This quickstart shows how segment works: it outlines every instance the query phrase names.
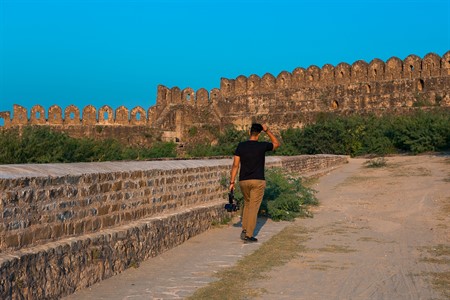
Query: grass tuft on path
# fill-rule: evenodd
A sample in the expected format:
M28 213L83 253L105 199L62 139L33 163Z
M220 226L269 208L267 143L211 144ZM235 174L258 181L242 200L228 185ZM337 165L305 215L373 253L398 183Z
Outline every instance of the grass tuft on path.
M227 268L218 272L217 276L219 280L211 283L207 286L199 289L188 299L244 299L248 297L254 297L264 292L264 290L259 290L253 289L248 285L252 280L264 278L264 273L270 271L272 268L283 265L299 255L299 253L306 249L303 243L309 239L309 236L303 227L294 224L285 228L279 233L261 245L256 251L240 260L235 266Z

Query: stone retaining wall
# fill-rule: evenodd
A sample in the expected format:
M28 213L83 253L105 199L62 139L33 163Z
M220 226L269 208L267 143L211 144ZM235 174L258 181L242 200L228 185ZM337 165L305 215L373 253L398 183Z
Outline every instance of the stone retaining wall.
M130 267L138 267L139 262L159 254L182 243L188 239L210 228L212 222L223 220L227 213L222 204L210 206L200 207L179 213L174 213L160 218L154 217L134 222L116 229L108 229L99 233L70 238L37 247L20 250L14 253L0 256L0 299L57 299L119 273Z
M0 179L0 190L2 194L2 221L0 225L0 251L13 250L57 240L63 238L97 232L115 226L126 224L132 221L221 199L225 200L226 190L218 183L229 174L230 159L205 161L141 162L115 162L88 164L78 164L66 173L59 173L67 164L32 165L42 174L31 174L25 177ZM6 168L20 168L20 166L2 166Z
M299 174L300 176L313 177L320 176L329 171L330 168L336 167L340 165L348 162L348 157L344 156L332 155L305 155L301 156L281 157L281 164L283 168L291 172Z
M131 266L137 266L139 262L182 243L189 238L208 229L213 222L220 222L230 216L223 208L226 198L226 189L223 184L227 182L232 160L226 159L143 162L120 162L34 165L0 165L1 214L0 231L0 299L55 299L114 275ZM320 155L318 156L266 157L268 167L281 167L302 175L348 162L346 156Z

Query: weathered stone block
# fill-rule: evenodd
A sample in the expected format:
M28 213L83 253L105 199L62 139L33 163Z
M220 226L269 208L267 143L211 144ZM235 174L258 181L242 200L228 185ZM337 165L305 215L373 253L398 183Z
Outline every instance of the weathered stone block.
M105 206L98 207L97 210L97 215L101 216L104 215L108 214L111 207L110 205L103 205Z
M9 234L4 237L4 243L6 247L7 248L11 248L15 249L19 247L20 243L19 242L19 235L17 234Z

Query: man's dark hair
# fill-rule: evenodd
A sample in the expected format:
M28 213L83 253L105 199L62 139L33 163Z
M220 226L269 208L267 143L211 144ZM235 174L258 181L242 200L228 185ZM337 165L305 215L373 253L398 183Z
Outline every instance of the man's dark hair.
M263 129L262 125L257 123L253 123L251 127L250 132L251 135L255 135L260 134Z

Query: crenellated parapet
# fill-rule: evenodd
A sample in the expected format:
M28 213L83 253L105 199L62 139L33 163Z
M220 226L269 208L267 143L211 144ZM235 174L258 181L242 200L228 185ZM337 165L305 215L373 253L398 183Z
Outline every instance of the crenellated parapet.
M277 76L267 73L260 77L254 74L247 77L241 75L234 79L220 78L220 89L214 89L214 93L221 92L219 97L211 95L213 90L208 94L206 90L202 88L196 93L190 88L181 90L177 87L170 88L160 85L158 88L157 105L165 106L166 105L181 104L197 106L210 104L219 99L227 99L251 95L262 95L282 90L289 90L303 88L323 88L331 86L341 86L351 84L372 84L390 81L448 76L450 72L450 52L446 52L442 57L434 53L429 53L422 59L416 55L409 55L403 60L397 57L391 57L385 62L376 58L368 63L361 59L351 64L343 62L337 65L325 64L322 68L312 65L306 68L296 68L292 72L282 71Z
M0 127L8 128L27 125L47 125L57 127L78 137L83 135L106 138L111 136L120 135L122 140L129 141L135 139L137 144L144 144L147 137L157 135L158 139L178 141L187 137L187 133L191 127L220 128L226 124L232 123L240 128L255 120L267 122L274 124L273 128L300 127L309 122L313 122L315 114L323 112L334 112L344 114L363 112L382 113L393 109L396 113L418 107L429 106L450 107L450 50L441 56L432 52L421 58L416 55L410 55L403 59L392 57L385 61L375 58L368 63L362 60L355 61L351 64L343 62L336 65L326 64L321 67L314 65L295 68L292 72L284 71L275 76L269 73L260 76L253 74L248 77L241 75L234 79L220 78L220 88L207 89L201 88L196 91L189 87L183 89L158 85L157 90L156 104L146 110L140 106L131 109L121 106L115 109L107 105L97 108L91 105L80 107L69 105L64 110L56 104L47 109L39 105L32 107L29 114L27 108L14 104L13 113L0 111Z
M85 106L82 110L74 105L70 105L64 109L64 114L58 105L51 106L47 111L47 116L44 107L40 105L33 106L28 116L28 111L25 107L15 104L13 107L13 118L9 112L0 112L0 118L5 119L4 127L7 128L15 126L37 125L64 126L72 126L119 125L139 125L144 126L148 124L147 113L143 107L138 106L129 111L125 106L120 106L114 112L111 107L106 105L101 107L98 111L94 106L90 105Z

